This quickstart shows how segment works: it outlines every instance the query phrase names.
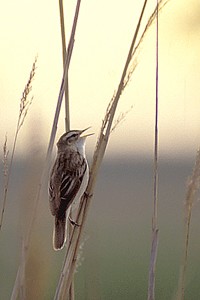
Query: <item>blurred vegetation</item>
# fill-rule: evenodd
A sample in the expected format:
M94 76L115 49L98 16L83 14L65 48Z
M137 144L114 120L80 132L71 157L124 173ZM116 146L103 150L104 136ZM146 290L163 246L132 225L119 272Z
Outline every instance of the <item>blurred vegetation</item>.
M113 160L107 160L103 164L97 184L95 195L89 215L88 223L85 228L75 280L76 300L89 299L133 299L142 300L147 298L148 273L151 238L152 190L152 164L149 160L143 161L136 157L128 157L124 156ZM158 299L167 300L173 298L177 288L182 251L183 236L184 204L187 176L191 173L193 161L172 159L162 161L159 168L159 222L160 236L156 277L156 294ZM42 169L42 161L40 151L35 148L31 154L17 159L14 163L4 222L1 234L0 261L0 299L9 299L12 291L21 253L21 246L23 235L27 230ZM52 246L52 238L53 220L49 211L48 202L48 194L44 190L37 211L37 218L32 237L26 274L27 295L28 299L53 299L65 251L54 252ZM200 295L199 281L200 277L199 261L200 243L199 236L200 232L199 223L199 204L196 204L193 214L189 256L189 266L187 275L185 300L199 299ZM1 177L1 188L3 185L3 171Z

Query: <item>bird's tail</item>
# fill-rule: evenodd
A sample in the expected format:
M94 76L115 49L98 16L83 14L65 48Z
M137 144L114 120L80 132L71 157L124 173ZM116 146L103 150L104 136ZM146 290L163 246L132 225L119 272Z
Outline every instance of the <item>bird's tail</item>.
M61 218L57 218L59 217L55 216L54 234L53 235L53 246L55 250L59 250L63 248L65 243L66 237L66 228L65 230L66 224L66 216L65 216Z

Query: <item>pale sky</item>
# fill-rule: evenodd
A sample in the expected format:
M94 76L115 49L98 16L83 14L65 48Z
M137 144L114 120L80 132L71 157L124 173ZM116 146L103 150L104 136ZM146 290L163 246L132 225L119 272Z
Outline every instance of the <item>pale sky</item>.
M20 0L16 1L2 1L0 13L0 37L1 41L0 74L1 86L0 95L1 107L0 116L1 122L0 133L3 146L5 132L8 136L9 148L14 135L18 114L20 97L27 81L34 58L38 54L38 60L36 74L33 84L33 91L34 99L20 133L17 148L20 154L28 151L36 144L42 145L45 152L48 142L62 75L62 54L59 21L59 12L58 1ZM117 87L127 55L143 1L123 0L124 1L105 0L99 1L89 0L81 2L80 14L70 69L71 128L80 129L91 126L96 135L90 138L88 144L89 150L94 146L107 105ZM171 0L159 16L159 127L160 155L193 155L200 144L200 13L199 0ZM121 154L135 154L139 153L144 156L152 155L153 147L155 95L155 24L149 31L141 47L137 57L138 65L120 101L117 116L133 107L124 120L113 133L108 148L108 155ZM65 1L66 31L68 37L76 1ZM62 112L58 127L57 140L64 130L64 113ZM150 15L156 1L150 0L145 19Z

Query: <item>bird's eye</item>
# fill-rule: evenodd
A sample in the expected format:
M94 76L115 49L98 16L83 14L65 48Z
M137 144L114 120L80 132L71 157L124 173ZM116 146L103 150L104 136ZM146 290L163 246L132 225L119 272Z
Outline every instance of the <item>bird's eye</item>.
M73 143L73 140L74 142L77 138L79 136L75 133L73 134L68 138L68 142L69 144Z

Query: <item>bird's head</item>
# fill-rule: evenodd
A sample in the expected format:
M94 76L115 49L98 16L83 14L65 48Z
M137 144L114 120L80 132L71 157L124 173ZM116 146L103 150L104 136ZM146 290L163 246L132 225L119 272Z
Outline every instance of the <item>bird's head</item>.
M83 134L84 132L90 128L90 127L87 128L83 130L71 130L63 134L57 142L58 150L65 151L66 148L70 148L76 151L82 152L83 149L85 145L85 141L87 136L93 135L93 133L85 134Z

